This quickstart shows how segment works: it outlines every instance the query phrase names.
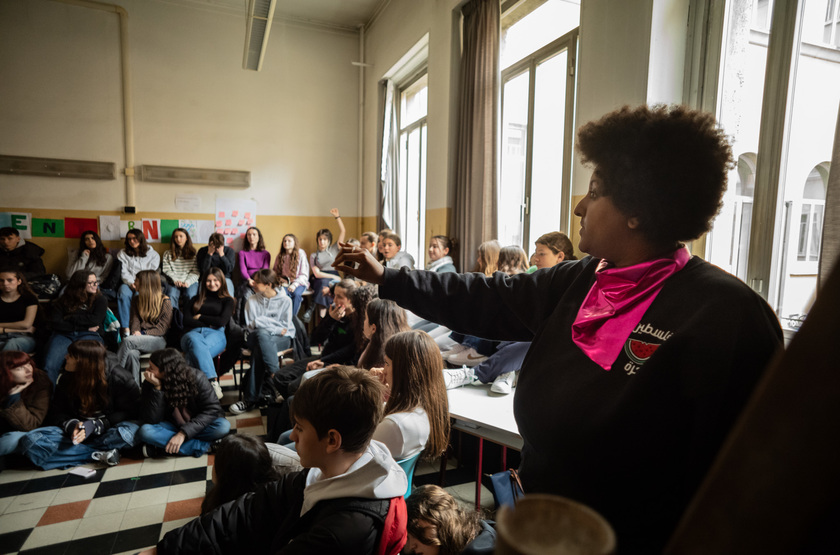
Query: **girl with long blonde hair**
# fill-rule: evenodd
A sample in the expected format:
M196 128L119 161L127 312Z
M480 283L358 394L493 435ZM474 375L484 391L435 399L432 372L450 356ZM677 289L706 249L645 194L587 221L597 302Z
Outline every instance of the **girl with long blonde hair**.
M172 312L171 299L163 294L161 279L158 273L152 270L145 270L138 273L135 280L135 287L139 295L132 300L130 322L130 334L122 340L118 354L120 364L131 372L136 382L140 385L140 354L145 353L150 353L166 347L166 341L165 337L171 324Z

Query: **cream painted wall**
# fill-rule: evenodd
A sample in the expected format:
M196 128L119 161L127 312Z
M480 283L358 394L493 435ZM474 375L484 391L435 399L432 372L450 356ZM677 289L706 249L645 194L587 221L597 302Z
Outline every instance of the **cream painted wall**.
M455 134L455 99L457 95L457 73L460 54L460 42L453 29L458 18L453 12L460 3L456 0L417 1L413 0L392 0L366 32L366 62L372 65L366 69L365 92L364 157L364 215L376 215L378 208L378 139L381 127L379 81L425 34L429 34L428 82L429 90L427 185L427 212L452 206L454 197L450 184L453 173Z
M262 72L241 70L245 18L215 11L191 9L156 0L124 0L117 2L129 11L130 53L134 107L136 163L245 170L253 172L250 189L161 185L137 181L137 212L173 212L176 191L200 195L202 213L213 212L216 197L243 196L257 200L259 215L318 216L337 205L350 217L357 213L358 133L358 70L349 63L357 58L359 35L275 22ZM0 154L111 161L124 168L118 29L117 15L41 0L3 0L0 9ZM123 180L100 181L0 176L3 206L119 210L125 203Z

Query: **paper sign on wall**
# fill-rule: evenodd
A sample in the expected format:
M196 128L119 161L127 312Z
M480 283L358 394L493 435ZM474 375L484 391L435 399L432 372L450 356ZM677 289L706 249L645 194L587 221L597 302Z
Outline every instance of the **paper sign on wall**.
M170 243L172 234L174 230L180 227L180 220L169 220L161 219L160 222L160 232L161 236L160 239L162 243Z
M109 241L118 240L122 238L120 234L120 221L119 216L99 216L99 232L100 238L104 241Z
M193 237L193 242L200 244L206 244L209 238L216 230L214 224L215 222L211 220L199 220L197 223L197 233L195 237Z
M245 199L227 199L217 198L216 203L216 231L225 235L227 244L232 244L227 238L234 238L233 244L233 248L237 249L241 249L244 242L244 236L248 227L256 225L255 221L256 209L256 201Z
M62 219L52 219L32 218L32 233L33 237L64 237L65 229L65 221Z
M161 233L160 224L161 220L157 219L143 219L142 220L142 225L141 229L148 243L157 243L161 242Z
M97 231L97 220L94 218L77 218L67 217L64 224L65 232L65 237L70 238L80 238L85 231Z
M12 227L18 231L21 238L25 239L29 239L32 237L31 232L31 213L18 213L2 212L0 215L0 227Z
M136 229L142 230L142 220L120 220L120 227L119 238L125 237L129 230Z

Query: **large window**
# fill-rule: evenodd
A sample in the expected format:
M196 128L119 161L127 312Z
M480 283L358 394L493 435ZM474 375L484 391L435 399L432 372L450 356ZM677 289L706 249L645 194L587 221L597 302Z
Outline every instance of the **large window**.
M707 241L707 257L713 262L742 278L769 301L785 327L794 330L813 304L825 201L825 186L840 101L840 50L836 45L837 0L812 0L787 3L768 0L729 0L726 5L718 94L718 117L725 131L731 136L738 164L730 176L730 185L722 210ZM771 33L779 35L773 51L769 51Z
M529 253L536 237L547 232L567 229L570 209L570 195L577 32L580 8L579 3L565 0L549 0L544 2L524 1L504 13L502 23L503 31L501 44L502 98L500 173L498 199L498 237L502 245L519 244Z
M425 257L424 241L425 235L426 161L428 87L427 74L424 72L400 87L398 116L399 136L399 208L401 216L402 229L396 230L402 238L402 249L414 257L417 268L423 268Z

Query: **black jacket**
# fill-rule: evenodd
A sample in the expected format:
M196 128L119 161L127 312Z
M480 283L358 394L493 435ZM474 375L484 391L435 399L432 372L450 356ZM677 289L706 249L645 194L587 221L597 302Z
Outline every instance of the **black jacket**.
M222 505L215 510L165 535L157 547L160 554L173 553L220 554L229 553L330 554L362 555L375 552L389 505L389 500L375 500L352 498L343 498L321 501L300 517L307 470L286 474L277 481L262 486L254 491Z
M90 306L83 306L73 312L65 312L60 303L55 303L52 315L52 329L56 332L70 332L85 331L93 327L100 326L99 332L101 336L104 330L102 328L108 308L108 301L104 294L98 294Z
M6 251L0 247L0 270L20 270L28 280L42 276L46 274L46 270L41 257L45 252L43 248L34 243L27 241L10 251Z
M197 388L197 394L189 400L186 409L191 416L190 420L182 425L180 431L184 433L188 441L203 430L218 418L224 416L224 412L206 376L199 370L192 368ZM140 407L140 415L142 422L154 424L164 421L175 422L173 415L175 408L166 402L163 392L155 389L150 382L144 381L142 388L142 393Z
M70 387L75 377L73 372L62 371L59 377L46 421L53 425L66 430L66 424L74 420L81 420L94 419L102 423L101 432L123 421L135 419L137 415L137 409L140 396L140 390L133 377L129 371L119 366L116 357L113 353L107 353L106 358L106 378L108 382L108 405L96 415L82 415L80 411L80 400L70 394Z

